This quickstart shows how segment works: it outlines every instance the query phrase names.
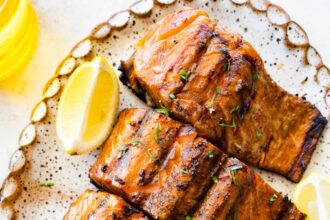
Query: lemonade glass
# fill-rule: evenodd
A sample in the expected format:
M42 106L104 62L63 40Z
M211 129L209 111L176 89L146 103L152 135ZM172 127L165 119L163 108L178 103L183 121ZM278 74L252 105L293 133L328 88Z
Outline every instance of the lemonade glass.
M38 23L36 14L29 0L0 0L0 81L1 81L18 72L26 65L31 58L36 47L38 32Z

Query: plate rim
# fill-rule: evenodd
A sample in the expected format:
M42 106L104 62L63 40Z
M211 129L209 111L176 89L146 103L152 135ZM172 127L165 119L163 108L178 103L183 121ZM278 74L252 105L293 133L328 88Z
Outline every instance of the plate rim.
M18 147L11 156L9 164L9 172L1 184L0 193L0 214L4 216L8 219L13 219L15 210L13 204L19 194L20 187L16 176L23 170L26 160L24 153L22 149L35 141L36 135L36 130L35 123L42 121L47 116L47 100L55 96L60 91L61 87L59 81L60 77L71 74L77 66L77 59L81 58L89 54L92 49L91 42L104 39L111 35L113 30L120 31L125 29L131 17L136 16L141 18L149 16L156 3L160 7L175 4L178 0L137 0L125 9L112 14L108 19L98 24L91 30L90 34L74 45L68 55L60 62L51 78L47 81L44 87L41 100L39 100L31 112L28 124L24 127L20 133L18 141ZM310 65L316 68L316 73L313 79L319 84L318 74L323 67L330 76L330 68L324 64L321 56L315 47L310 44L308 36L306 32L301 25L291 19L288 13L282 7L267 0L228 0L237 6L245 6L249 7L256 13L265 13L269 23L283 30L286 36L284 39L287 42L286 47L294 46L303 49L304 53L305 63ZM289 25L293 25L300 30L304 40L303 42L293 42L290 38L289 31L291 30ZM280 11L284 17L284 22L280 23L273 21L270 17L270 12L271 8ZM327 107L330 105L325 99L326 95L330 92L330 86L319 85L324 88L324 101ZM307 57L309 52L313 52L319 61L315 62ZM182 0L189 4L190 0Z

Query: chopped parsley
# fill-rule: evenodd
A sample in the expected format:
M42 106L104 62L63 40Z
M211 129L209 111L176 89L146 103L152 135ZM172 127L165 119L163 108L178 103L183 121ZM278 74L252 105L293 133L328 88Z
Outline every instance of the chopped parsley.
M230 171L230 175L232 182L234 185L238 185L235 173L235 171L241 169L242 167L242 165L240 164L236 164L238 165L234 165L229 167Z
M166 107L161 104L163 103L160 103L160 108L155 109L156 112L163 114L166 116L169 116L170 111Z
M230 175L232 182L234 185L238 185L236 178L235 173L234 171L230 170Z
M237 220L237 213L235 211L233 215L233 220Z
M184 70L179 71L179 73L178 73L181 79L186 80L184 81L188 81L189 73L188 71L183 69Z
M170 99L172 99L172 100L176 98L175 94L171 93L169 95Z
M181 167L180 172L185 174L189 174L189 171L186 169L182 168Z
M223 69L224 71L229 72L231 69L231 60L230 59L224 64Z
M221 89L216 87L214 88L215 92L210 101L210 108L213 108L215 99L217 95L221 93Z
M213 182L216 183L218 183L218 181L217 177L212 175L211 177Z
M222 121L219 123L220 127L225 128L223 127L235 128L236 126L235 119L232 119L232 123L231 124L227 124L223 121Z
M253 82L254 81L257 81L259 78L258 74L255 72L252 77Z
M163 130L162 129L162 128L161 124L157 124L154 131L154 139L158 145L160 143L159 136L159 131Z
M239 111L240 107L240 105L238 105L234 106L230 111L230 114L234 114L232 113Z
M252 108L251 111L252 116L253 115L257 113L257 109L256 108Z
M213 158L214 156L214 155L212 151L209 151L208 154L208 158Z
M132 141L130 144L134 147L135 147L139 144L143 142L142 141L136 140Z
M259 139L261 138L262 134L262 132L258 130L256 132L256 138Z
M141 145L142 147L150 158L153 163L155 163L157 160L151 153L150 151L144 143L145 142L143 142L139 140L134 140L136 141L133 141L130 143L132 147L136 147L137 145Z
M270 199L269 202L271 205L276 201L278 197L277 196L276 194L273 194Z
M186 220L192 220L194 219L190 216L186 216L185 219Z
M119 154L117 158L119 159L123 157L125 155L129 148L128 147L123 145L124 146L121 146L119 150Z
M46 187L51 187L55 185L53 182L47 181L48 182L43 182L39 184L39 186Z

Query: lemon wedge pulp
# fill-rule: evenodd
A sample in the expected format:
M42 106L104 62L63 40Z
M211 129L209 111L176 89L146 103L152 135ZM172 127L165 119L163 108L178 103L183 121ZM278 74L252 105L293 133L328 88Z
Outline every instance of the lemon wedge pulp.
M90 62L86 62L77 68L68 80L60 99L56 120L56 126L57 134L64 147L66 152L70 154L82 154L90 151L100 146L105 141L111 130L118 110L119 100L119 82L118 77L105 58L101 57L96 57Z
M326 176L319 174L315 173L311 173L308 177L302 180L296 187L294 193L293 200L296 205L298 209L307 214L307 220L330 220L330 178Z

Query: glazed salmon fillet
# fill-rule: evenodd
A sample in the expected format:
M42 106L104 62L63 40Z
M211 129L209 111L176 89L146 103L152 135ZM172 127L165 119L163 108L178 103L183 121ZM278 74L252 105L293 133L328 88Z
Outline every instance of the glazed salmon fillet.
M76 201L72 203L68 211L64 216L63 220L117 220L121 219L132 220L147 220L148 218L141 212L137 210L128 204L121 198L117 196L110 194L106 192L98 192L90 190L86 190Z
M154 219L183 219L189 216L195 219L294 219L304 219L305 217L289 200L273 189L258 176L253 170L237 159L229 157L219 149L204 139L198 136L196 129L189 125L180 123L166 116L147 109L127 109L122 112L109 138L105 144L96 162L90 170L89 175L94 183L105 190L121 196Z
M189 8L185 8L175 13L167 16L149 28L145 35L136 45L134 54L129 61L122 62L121 68L123 72L122 81L133 89L135 93L153 107L161 107L169 110L172 116L181 121L192 124L196 129L198 134L218 146L225 152L255 166L278 173L295 182L300 180L310 160L319 138L327 122L318 109L304 100L290 94L273 82L263 66L263 61L253 47L238 34L231 32L210 18L205 12Z

